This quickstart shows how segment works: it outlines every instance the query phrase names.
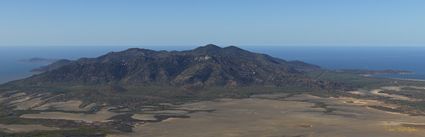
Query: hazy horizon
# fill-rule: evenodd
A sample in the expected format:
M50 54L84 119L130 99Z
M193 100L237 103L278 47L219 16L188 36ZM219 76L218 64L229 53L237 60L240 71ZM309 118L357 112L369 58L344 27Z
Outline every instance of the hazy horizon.
M321 1L313 0L282 1L278 0L263 1L253 0L244 1L240 0L228 1L221 0L211 1L184 0L180 1L168 1L126 0L122 1L110 0L97 0L85 1L81 0L63 1L49 0L27 1L4 0L0 2L0 46L45 46L66 45L70 46L95 45L194 45L200 46L209 43L220 45L269 45L273 46L288 45L304 45L321 46L325 45L344 46L425 46L425 40L425 23L424 10L425 1L415 0L404 1L394 0L325 0Z

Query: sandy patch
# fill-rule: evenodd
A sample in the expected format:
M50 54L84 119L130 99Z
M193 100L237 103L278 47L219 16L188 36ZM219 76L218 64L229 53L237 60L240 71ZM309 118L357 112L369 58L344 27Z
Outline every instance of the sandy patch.
M30 96L27 96L23 97L18 97L20 98L9 102L9 104L13 104L20 103L30 100L32 98Z
M406 86L407 88L411 88L421 90L425 90L425 87L411 86Z
M19 92L21 93L12 94L14 95L9 96L9 98L12 98L24 96L27 94L23 92Z
M367 95L363 92L357 91L349 91L348 93L356 95Z
M204 104L204 103L208 101L203 101L205 102L200 102L185 104L178 106L178 109L189 110L194 110L192 111L201 110L205 110L203 111L209 110L213 110L213 108Z
M350 105L367 106L373 105L386 106L392 106L394 105L385 104L384 102L376 100L365 99L361 99L348 97L340 97L336 98L330 98L325 100L332 100L334 105L336 103L342 103L340 102L344 103L346 105Z
M297 94L299 95L295 95L285 99L285 100L296 101L311 100L322 100L323 98L316 96L308 94Z
M0 130L5 132L12 133L27 132L38 131L55 130L59 130L59 128L49 127L48 127L41 125L20 125L16 124L8 125L0 124Z
M289 94L285 93L281 93L279 94L264 94L256 95L252 95L251 98L256 98L271 99L275 99L287 97Z
M425 127L425 123L421 123L407 122L400 122L388 121L384 121L383 120L382 125L385 126L386 130L393 132L417 132L419 130L423 130Z
M188 114L188 112L183 110L160 110L162 111L158 111L146 112L147 113L160 114L171 115L183 115Z
M51 109L55 110L72 111L89 111L93 106L94 108L95 104L91 104L86 106L87 107L81 108L80 107L83 102L78 100L68 100L70 101L62 102L52 102L44 104L38 107L34 108L34 110L46 110Z
M4 103L2 102L4 101L8 98L2 97L0 97L0 103Z
M133 117L132 118L137 120L152 121L158 120L156 119L154 114L135 114L131 116Z
M89 123L98 122L107 122L111 120L108 120L108 119L119 114L120 113L117 113L111 112L106 109L102 109L102 110L94 114L75 113L55 112L42 112L38 114L25 114L19 117L22 117L20 118L37 119L59 119L66 120L81 121Z
M386 87L381 87L381 89L388 90L397 91L401 91L402 87L398 86L390 86Z
M42 98L34 98L29 100L28 100L18 103L14 104L15 108L13 109L18 110L27 110L35 107L43 103L44 101L40 99Z
M381 89L377 89L370 91L371 94L381 96L390 98L398 100L414 101L418 101L415 99L413 99L405 96L392 94L383 93L380 91L384 91ZM396 91L398 90L393 90Z

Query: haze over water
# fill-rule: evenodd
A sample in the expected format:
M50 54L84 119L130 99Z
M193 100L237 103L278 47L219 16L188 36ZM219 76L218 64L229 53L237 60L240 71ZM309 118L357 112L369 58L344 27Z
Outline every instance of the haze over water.
M414 71L416 74L406 75L382 75L385 77L413 79L425 79L425 63L421 60L425 58L425 47L365 47L319 47L307 46L303 47L285 46L281 47L273 46L241 46L241 48L248 50L267 54L287 60L299 60L318 65L324 68L331 69L368 69L377 70L388 69L407 70ZM37 57L49 59L70 59L74 60L83 57L96 57L107 53L111 51L122 51L132 46L84 46L70 47L59 46L57 47L0 47L0 83L27 77L33 75L29 70L48 64L46 63L37 63L23 62L19 60ZM138 48L145 48L157 50L187 50L197 47L195 46L141 46Z

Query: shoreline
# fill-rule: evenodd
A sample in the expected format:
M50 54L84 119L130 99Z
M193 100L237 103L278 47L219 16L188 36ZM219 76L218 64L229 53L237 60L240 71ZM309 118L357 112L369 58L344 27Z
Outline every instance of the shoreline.
M379 76L375 75L363 75L366 77L381 78L391 79L396 80L401 80L410 81L425 82L425 78L423 79L409 78L392 77ZM401 75L407 75L405 74L398 74Z

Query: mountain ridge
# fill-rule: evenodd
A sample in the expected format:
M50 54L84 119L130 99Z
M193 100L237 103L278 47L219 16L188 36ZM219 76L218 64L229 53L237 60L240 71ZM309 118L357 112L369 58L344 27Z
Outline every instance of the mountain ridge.
M317 71L322 69L318 66L299 61L288 61L263 54L251 52L234 46L230 46L222 48L216 45L209 44L191 50L179 51L158 51L147 49L132 48L118 52L111 52L96 58L83 58L73 61L62 60L52 64L53 67L45 67L47 71L19 81L19 83L31 84L36 85L62 83L89 84L108 84L137 85L163 85L180 87L183 86L193 86L197 87L212 86L233 86L266 85L281 86L290 84L304 86L331 87L336 83L324 81L320 81L304 76L303 73L307 71Z

